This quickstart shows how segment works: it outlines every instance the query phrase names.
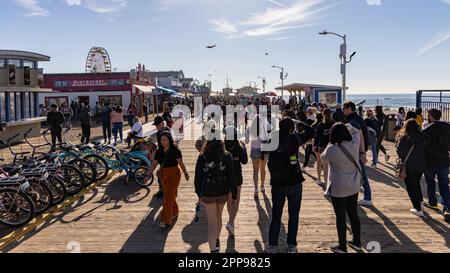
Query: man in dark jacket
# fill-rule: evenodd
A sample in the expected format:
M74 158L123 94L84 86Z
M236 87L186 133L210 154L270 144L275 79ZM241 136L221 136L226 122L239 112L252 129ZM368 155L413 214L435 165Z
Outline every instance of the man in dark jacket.
M299 147L314 137L314 130L308 125L302 122L295 121L288 117L280 120L279 131L274 133L279 135L278 148L274 151L269 152L268 166L271 175L272 197L272 217L269 232L269 244L266 245L265 252L270 253L276 253L278 250L278 242L283 210L286 199L288 200L289 214L288 234L287 238L288 250L289 253L297 253L297 237L299 218L302 196L302 183L304 180L298 158ZM299 127L304 130L302 133L294 133L295 127L295 122L297 122Z
M364 199L359 201L359 204L365 206L372 206L372 196L371 189L368 178L366 174L365 166L367 162L367 157L366 153L369 147L368 136L368 131L367 126L363 118L356 113L356 105L352 102L346 102L343 106L343 111L346 118L346 123L349 123L355 128L362 131L363 137L361 141L360 156L359 161L361 168L363 183L362 185L364 189Z
M62 125L64 121L64 116L62 112L58 111L58 109L57 105L53 104L52 106L51 104L51 110L47 115L47 123L50 128L52 140L52 150L55 150L56 146L56 140L58 140L61 146L62 140Z
M111 125L111 116L112 110L109 103L106 103L103 109L102 110L102 122L103 134L105 142L106 145L106 143L110 144L111 142L111 136L112 132Z
M427 139L427 144L425 154L428 165L428 169L425 173L428 196L428 202L424 205L433 209L438 209L438 202L436 196L436 184L435 177L437 176L440 194L444 208L444 216L446 221L450 221L450 202L449 177L449 168L450 162L449 158L450 146L450 125L447 123L441 122L442 112L436 109L432 109L428 111L428 120L430 124L423 132Z
M82 108L80 116L80 120L82 131L81 143L85 144L89 144L90 140L91 120L91 115L89 111L88 107L87 105Z

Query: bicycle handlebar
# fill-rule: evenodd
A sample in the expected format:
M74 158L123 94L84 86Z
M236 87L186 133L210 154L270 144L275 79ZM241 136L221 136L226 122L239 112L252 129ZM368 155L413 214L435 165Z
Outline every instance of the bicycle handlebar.
M9 143L20 135L18 132L17 134L13 136L8 139L8 143Z

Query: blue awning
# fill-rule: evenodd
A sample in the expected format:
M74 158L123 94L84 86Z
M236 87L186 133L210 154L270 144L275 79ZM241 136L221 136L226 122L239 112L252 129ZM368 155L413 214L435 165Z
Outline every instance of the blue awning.
M174 95L179 93L175 91L174 90L158 86L157 88L158 90L159 91L166 94L170 95Z

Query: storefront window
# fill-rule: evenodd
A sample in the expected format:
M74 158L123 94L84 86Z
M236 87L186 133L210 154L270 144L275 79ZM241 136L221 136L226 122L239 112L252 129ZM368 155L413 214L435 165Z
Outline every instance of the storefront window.
M328 105L336 105L337 103L337 92L321 92L319 96L319 101L320 103L324 103Z
M108 103L112 106L123 106L122 101L122 96L99 96L99 101L100 105L105 105L103 104Z
M29 86L31 83L31 68L27 66L25 67L24 68L24 84L25 86Z
M48 106L52 106L50 105L55 104L59 107L63 104L65 103L68 104L68 97L46 97L46 105Z
M8 71L9 75L9 84L11 85L15 85L16 83L16 67L17 66L9 64L11 65L8 65L9 73Z
M3 68L7 67L6 66L6 60L4 59L0 59L0 69Z
M30 67L28 68L34 69L35 67L35 62L33 61L24 60L23 62L23 66L26 67Z
M18 68L22 67L21 66L21 60L15 59L8 59L8 65L13 65Z

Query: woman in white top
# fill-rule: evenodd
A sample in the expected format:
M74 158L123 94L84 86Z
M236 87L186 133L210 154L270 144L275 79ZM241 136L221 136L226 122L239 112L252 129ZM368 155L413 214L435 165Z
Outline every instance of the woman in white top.
M128 142L128 148L130 148L131 144L131 140L134 138L142 138L143 136L143 126L138 117L136 117L133 119L133 123L134 123L129 133Z
M252 161L253 167L253 179L255 188L254 197L257 198L259 193L258 186L259 174L261 177L261 193L265 193L266 168L268 157L268 151L262 151L261 145L262 145L268 141L271 125L266 118L260 119L260 115L258 114L253 117L251 125L248 129L247 135L251 137L251 148L250 157ZM247 143L249 142L247 139Z

